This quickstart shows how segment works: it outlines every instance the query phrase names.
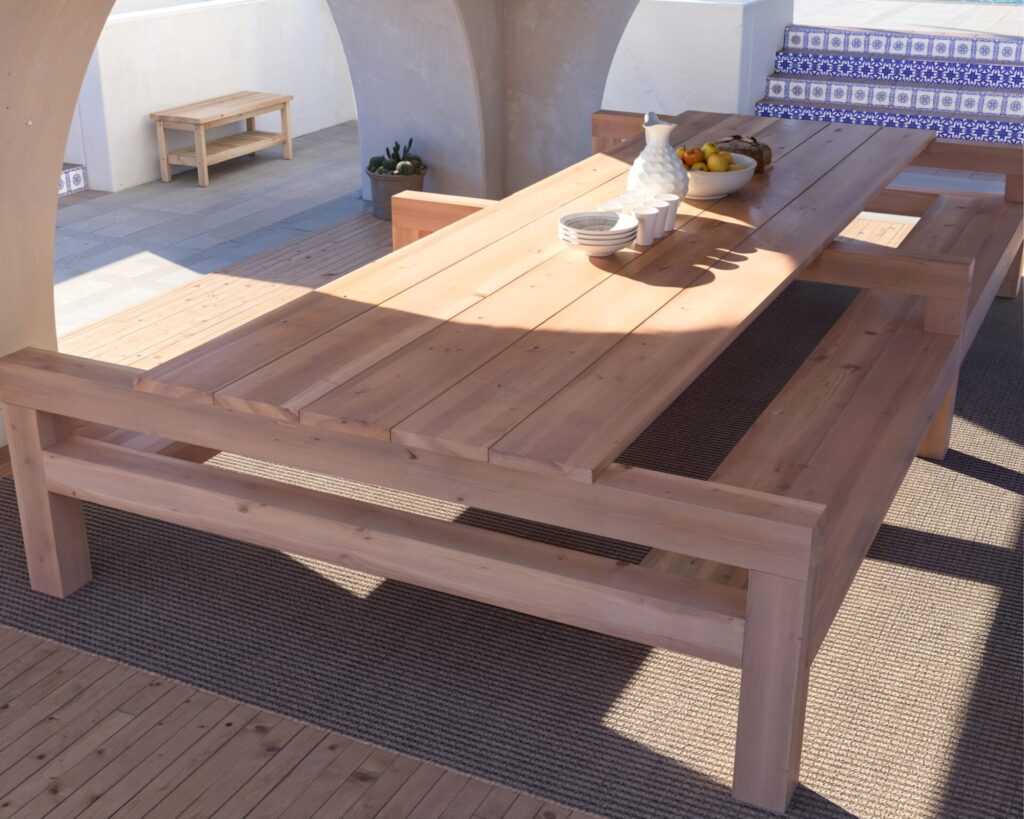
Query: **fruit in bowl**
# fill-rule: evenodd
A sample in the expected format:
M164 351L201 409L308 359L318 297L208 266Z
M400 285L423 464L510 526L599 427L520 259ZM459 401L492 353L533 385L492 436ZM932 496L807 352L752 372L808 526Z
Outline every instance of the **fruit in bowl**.
M757 161L747 156L720 150L714 143L706 143L700 148L678 148L677 154L687 168L689 184L686 199L717 199L739 190L749 182L757 167ZM687 158L695 161L687 162Z

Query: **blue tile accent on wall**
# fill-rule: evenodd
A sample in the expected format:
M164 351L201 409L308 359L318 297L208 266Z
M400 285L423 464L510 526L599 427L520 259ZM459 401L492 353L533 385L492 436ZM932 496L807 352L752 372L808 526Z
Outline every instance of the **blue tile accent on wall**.
M1024 89L1024 65L1011 65L988 63L964 63L952 61L907 59L841 54L785 51L777 53L775 70L781 74L857 80L872 80L941 86L943 85L1018 90Z
M886 111L871 111L834 107L802 106L798 104L762 102L756 106L756 113L763 116L881 126L928 129L936 131L941 138L969 141L1024 145L1024 121L1011 122L960 117Z
M958 113L974 115L980 113L991 116L1021 116L1024 112L1024 92L983 89L969 90L946 88L892 85L884 86L874 83L827 79L811 80L804 78L769 77L766 83L766 98L770 100L810 100L817 103L826 102L936 112Z
M885 56L971 60L986 62L1024 62L1024 40L1018 37L978 36L966 36L944 33L896 32L848 29L829 29L801 26L789 26L785 35L785 48L804 51L822 51Z

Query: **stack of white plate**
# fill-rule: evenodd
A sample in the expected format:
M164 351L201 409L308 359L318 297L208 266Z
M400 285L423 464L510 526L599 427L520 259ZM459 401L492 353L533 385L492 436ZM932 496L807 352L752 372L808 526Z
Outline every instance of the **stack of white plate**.
M608 256L633 243L637 236L638 221L634 216L615 212L583 212L564 215L559 222L559 236L562 241L582 251L590 256Z

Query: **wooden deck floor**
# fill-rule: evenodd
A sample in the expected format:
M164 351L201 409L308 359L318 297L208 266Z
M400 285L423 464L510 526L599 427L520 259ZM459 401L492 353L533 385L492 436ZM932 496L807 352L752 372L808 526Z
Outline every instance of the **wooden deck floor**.
M427 819L583 819L590 815L267 712L0 626L0 816L21 819L87 817L99 818L248 817Z
M507 819L581 819L588 815L431 764L276 715L0 626L0 817L341 817ZM390 226L361 214L271 250L62 338L59 347L67 353L146 368L176 355L389 251ZM844 234L853 238L896 246L912 225L859 219Z

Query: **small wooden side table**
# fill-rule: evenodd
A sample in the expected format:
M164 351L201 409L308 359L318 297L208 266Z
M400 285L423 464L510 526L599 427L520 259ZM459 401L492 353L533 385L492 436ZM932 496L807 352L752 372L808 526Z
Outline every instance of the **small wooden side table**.
M244 91L149 114L156 124L161 181L171 182L170 164L196 167L198 174L198 186L209 187L209 166L221 162L278 145L283 145L283 159L291 159L293 154L290 104L293 99L292 95ZM166 129L193 131L195 138L195 146L168 152ZM205 134L208 128L229 124L245 119L247 131L208 141ZM256 131L255 117L280 110L281 132Z

